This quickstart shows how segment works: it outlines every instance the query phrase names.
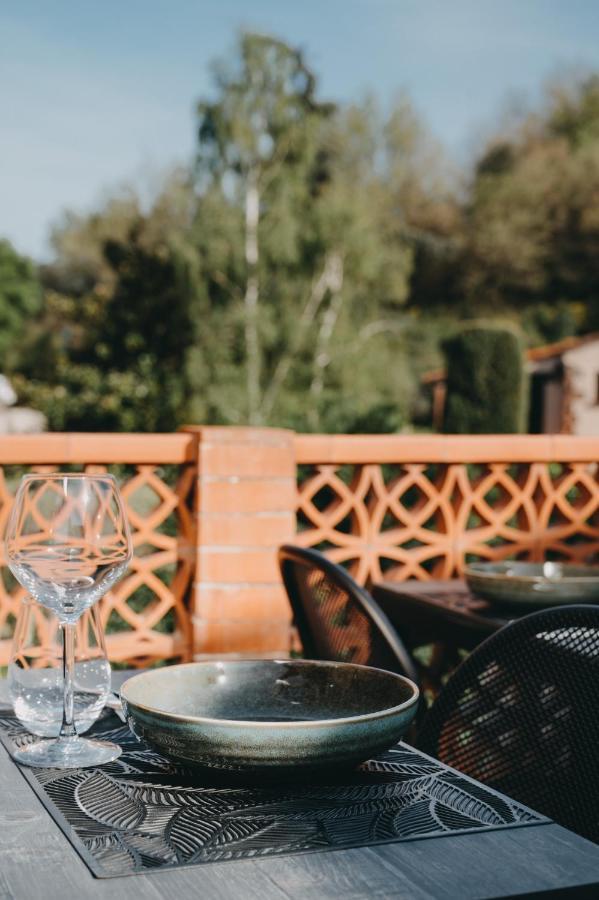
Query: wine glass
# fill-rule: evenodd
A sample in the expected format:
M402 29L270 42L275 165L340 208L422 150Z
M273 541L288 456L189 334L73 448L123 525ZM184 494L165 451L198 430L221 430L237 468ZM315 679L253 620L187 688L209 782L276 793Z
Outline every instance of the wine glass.
M74 724L74 643L76 623L84 611L92 606L125 573L132 556L132 542L123 503L112 475L57 474L24 476L18 489L6 532L6 551L9 568L17 579L36 600L57 615L62 633L63 655L64 703L60 737L32 744L15 752L14 759L29 766L65 768L100 765L116 759L122 750L115 744L79 737Z

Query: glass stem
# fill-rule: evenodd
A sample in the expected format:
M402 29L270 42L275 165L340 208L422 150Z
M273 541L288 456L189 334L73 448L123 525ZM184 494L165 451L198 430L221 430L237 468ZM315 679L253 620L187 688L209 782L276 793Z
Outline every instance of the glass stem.
M74 721L74 656L75 624L67 622L61 622L61 627L63 643L63 672L64 694L63 716L60 734L60 738L71 738L77 736Z

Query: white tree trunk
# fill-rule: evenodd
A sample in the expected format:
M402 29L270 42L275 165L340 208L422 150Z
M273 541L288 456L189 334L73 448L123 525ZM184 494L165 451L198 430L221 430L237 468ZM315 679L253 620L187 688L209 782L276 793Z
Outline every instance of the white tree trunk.
M258 320L259 287L258 274L259 251L258 232L260 209L260 196L256 174L249 172L245 200L245 243L246 285L244 297L245 327L245 343L247 366L247 395L248 417L250 424L261 424L260 403L261 355Z

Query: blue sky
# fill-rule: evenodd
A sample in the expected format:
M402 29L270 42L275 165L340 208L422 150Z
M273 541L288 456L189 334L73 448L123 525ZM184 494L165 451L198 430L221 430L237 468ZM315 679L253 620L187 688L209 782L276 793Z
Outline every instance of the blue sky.
M320 79L322 97L344 102L374 91L384 103L405 88L431 129L456 159L463 161L498 119L509 95L518 94L534 103L546 78L569 68L599 69L599 0L268 0L203 2L192 0L4 0L0 6L0 236L9 237L20 251L45 258L49 228L65 208L90 209L124 180L147 185L169 164L191 158L194 142L193 101L211 90L209 62L229 50L240 27L270 32L302 47Z

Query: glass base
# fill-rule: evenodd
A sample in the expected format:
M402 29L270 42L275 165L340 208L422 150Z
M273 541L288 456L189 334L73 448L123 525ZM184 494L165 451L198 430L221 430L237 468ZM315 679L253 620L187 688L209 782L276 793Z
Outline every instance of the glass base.
M110 762L118 758L122 751L120 747L113 743L77 737L72 737L36 742L18 750L12 754L15 761L21 764L34 767L67 769L102 765Z

